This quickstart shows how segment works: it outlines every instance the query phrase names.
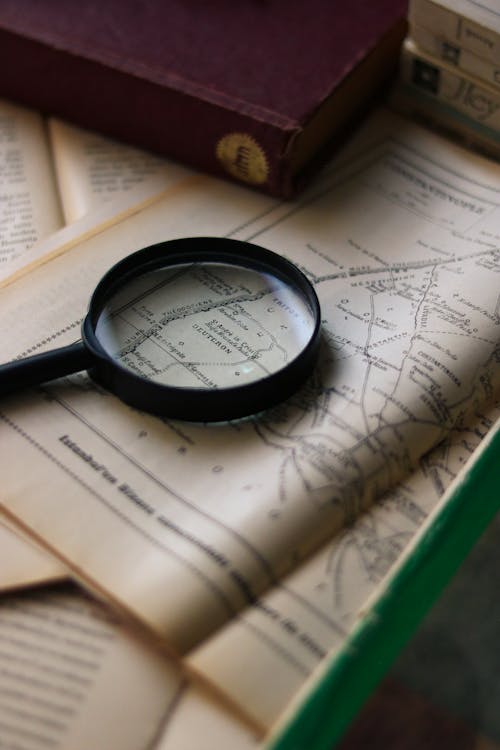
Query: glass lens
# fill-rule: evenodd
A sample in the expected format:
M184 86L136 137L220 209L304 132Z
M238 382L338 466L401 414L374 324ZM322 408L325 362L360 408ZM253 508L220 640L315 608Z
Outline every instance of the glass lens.
M123 366L143 377L168 386L198 388L227 388L259 380L283 368L301 352L312 336L315 326L314 314L303 294L273 275L236 265L214 262L201 262L174 265L139 275L130 281L111 297L102 310L96 325L96 336L106 352Z

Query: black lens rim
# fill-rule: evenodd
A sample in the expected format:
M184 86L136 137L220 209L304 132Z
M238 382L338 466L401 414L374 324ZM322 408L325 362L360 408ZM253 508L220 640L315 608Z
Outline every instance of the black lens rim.
M198 422L230 420L255 414L277 404L292 395L312 372L318 356L320 338L321 316L319 300L311 283L297 266L276 253L253 243L233 239L201 236L164 241L144 248L128 256L113 266L102 278L91 297L87 315L82 326L82 339L94 358L94 365L88 370L91 377L131 406L156 415ZM109 298L133 277L159 268L177 264L202 261L230 263L275 275L301 293L309 305L314 319L314 327L308 342L297 356L278 371L254 382L217 389L169 386L143 378L112 359L100 344L95 332L97 321L104 305Z

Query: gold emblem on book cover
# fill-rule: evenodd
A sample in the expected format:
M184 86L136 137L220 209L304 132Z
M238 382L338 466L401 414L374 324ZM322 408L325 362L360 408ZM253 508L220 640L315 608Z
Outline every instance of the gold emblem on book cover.
M216 153L217 158L227 172L238 179L251 184L261 184L267 181L269 168L265 152L253 137L248 134L234 132L224 136L217 142Z

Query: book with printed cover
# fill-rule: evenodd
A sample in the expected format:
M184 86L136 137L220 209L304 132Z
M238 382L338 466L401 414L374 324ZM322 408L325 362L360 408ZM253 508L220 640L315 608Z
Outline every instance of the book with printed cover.
M456 136L490 156L498 158L500 151L500 91L478 79L466 75L455 67L427 54L415 45L410 37L403 44L400 71L400 80L393 93L391 100L394 107L400 111L414 116L421 117Z
M441 60L445 63L456 67L457 71L481 79L488 85L500 88L500 55L496 61L492 61L471 52L467 49L421 26L413 26L411 30L411 39L421 50Z
M410 0L409 15L410 35L415 39L414 28L421 28L431 31L434 36L448 43L447 56L449 62L453 56L458 57L463 49L497 66L500 58L500 9L496 0L431 0Z

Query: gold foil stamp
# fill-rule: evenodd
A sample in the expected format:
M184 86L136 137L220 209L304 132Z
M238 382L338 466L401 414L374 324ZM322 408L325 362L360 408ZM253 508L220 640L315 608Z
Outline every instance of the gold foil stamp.
M217 142L216 153L217 158L227 172L241 181L252 184L262 184L268 179L269 168L265 152L253 137L248 134L234 132L224 136Z

